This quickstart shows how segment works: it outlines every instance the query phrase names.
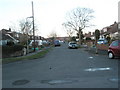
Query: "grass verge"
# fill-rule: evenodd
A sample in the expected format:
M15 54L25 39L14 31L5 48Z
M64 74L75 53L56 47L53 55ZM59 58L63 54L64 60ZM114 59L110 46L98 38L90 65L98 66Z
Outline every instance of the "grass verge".
M17 57L8 58L2 59L2 64L4 64L18 61L25 60L29 60L41 58L45 56L52 48L47 48L49 49L46 49L42 51L35 54L29 56Z

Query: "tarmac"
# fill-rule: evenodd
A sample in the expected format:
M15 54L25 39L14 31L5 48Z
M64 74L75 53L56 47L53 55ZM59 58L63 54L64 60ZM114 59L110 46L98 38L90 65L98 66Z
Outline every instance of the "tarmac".
M88 52L88 53L95 54L96 54L96 48L92 47L90 49L86 47L87 48L83 47L81 49ZM45 47L45 48L41 50L37 50L34 52L30 53L24 56L30 56L38 53L48 48L51 48L49 47ZM98 54L101 55L108 55L108 54L107 50L102 50L98 49Z

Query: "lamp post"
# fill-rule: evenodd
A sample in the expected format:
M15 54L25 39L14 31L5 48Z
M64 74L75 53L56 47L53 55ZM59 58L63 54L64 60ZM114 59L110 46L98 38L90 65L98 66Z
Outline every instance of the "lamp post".
M34 11L33 0L32 3L32 12L33 24L33 33L34 45L33 43L34 47L34 53L35 51L35 34L34 21Z

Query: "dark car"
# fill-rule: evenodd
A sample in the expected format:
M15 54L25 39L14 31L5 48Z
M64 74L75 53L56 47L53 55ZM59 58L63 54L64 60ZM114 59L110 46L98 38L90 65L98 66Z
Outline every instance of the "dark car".
M55 48L57 46L61 46L61 45L59 40L55 40L54 43Z
M108 51L108 56L111 60L112 59L115 57L120 57L120 40L115 40L117 41L113 41L110 45Z
M73 48L77 49L78 48L78 44L75 42L69 42L68 46L69 50L71 48L75 49Z

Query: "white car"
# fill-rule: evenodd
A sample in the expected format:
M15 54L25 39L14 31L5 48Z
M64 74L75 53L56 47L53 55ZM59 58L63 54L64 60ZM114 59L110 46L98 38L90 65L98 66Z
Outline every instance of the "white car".
M99 44L106 44L108 41L105 39L100 39L96 42Z
M73 48L77 49L78 48L78 44L75 42L69 42L68 46L69 50L71 48L75 49Z

